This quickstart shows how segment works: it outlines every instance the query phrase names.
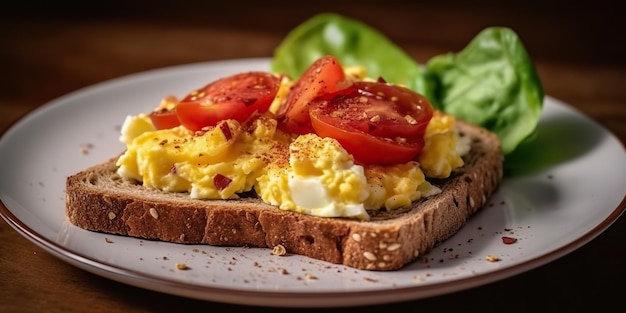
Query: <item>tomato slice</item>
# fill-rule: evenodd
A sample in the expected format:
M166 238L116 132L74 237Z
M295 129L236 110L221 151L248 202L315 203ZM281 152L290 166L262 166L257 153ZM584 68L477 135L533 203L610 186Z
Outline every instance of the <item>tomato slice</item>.
M345 87L345 74L340 62L333 56L327 55L319 58L312 64L307 69L293 85L285 100L285 103L277 110L277 117L281 122L280 127L285 131L298 134L303 134L313 132L311 125L309 114L309 104L317 97L324 94L335 92Z
M338 92L320 97L313 101L309 112L312 126L318 135L324 137L331 137L337 139L346 150L353 155L357 163L366 164L392 164L408 162L416 157L421 151L424 145L424 134L427 126L433 114L433 108L429 101L421 95L406 88L380 82L356 82L351 86Z
M434 111L429 100L422 95L404 87L385 83L384 81L374 82L353 82L350 87L335 93L321 96L322 100L331 100L335 98L337 111L332 114L336 116L341 115L352 117L344 121L356 129L378 137L393 138L397 137L410 138L423 135Z
M159 106L148 115L152 123L157 130L163 129L167 129L179 126L180 124L175 108L179 100L174 96L168 96L163 98Z
M240 122L244 122L255 112L266 112L277 94L281 79L277 76L267 72L253 71L228 76L212 82L200 89L193 91L180 101L176 107L177 116L181 124L188 129L195 131L207 126L214 126L219 122L226 119L234 119Z
M166 129L172 128L181 125L177 115L176 109L161 109L153 111L148 115L157 130Z

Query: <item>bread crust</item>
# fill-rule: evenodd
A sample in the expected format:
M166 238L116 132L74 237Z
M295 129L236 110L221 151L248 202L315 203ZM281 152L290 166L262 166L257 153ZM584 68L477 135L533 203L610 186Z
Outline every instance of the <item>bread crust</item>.
M272 247L283 245L287 252L359 269L384 271L400 269L457 232L476 211L483 207L498 187L503 177L503 157L498 137L482 128L457 120L457 125L462 134L470 137L472 150L464 159L466 165L454 171L449 179L429 181L442 189L442 193L413 203L411 207L387 212L372 212L369 222L340 218L323 218L282 210L267 204L254 196L235 200L204 200L192 199L185 193L177 194L148 189L116 174L115 158L86 169L68 177L66 181L66 216L71 223L86 230L185 244L204 244L222 246Z

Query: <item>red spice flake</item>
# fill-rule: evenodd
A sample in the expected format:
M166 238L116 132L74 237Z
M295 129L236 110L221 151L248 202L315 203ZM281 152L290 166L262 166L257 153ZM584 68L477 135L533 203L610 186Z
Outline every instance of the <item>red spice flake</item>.
M216 174L213 179L214 184L217 189L221 191L228 187L229 185L232 181L233 180L221 174Z
M516 242L517 242L517 238L516 238L505 236L502 237L502 242L505 244L512 244Z
M228 123L224 122L220 124L220 128L224 135L227 141L231 139L232 138L232 134L228 125Z

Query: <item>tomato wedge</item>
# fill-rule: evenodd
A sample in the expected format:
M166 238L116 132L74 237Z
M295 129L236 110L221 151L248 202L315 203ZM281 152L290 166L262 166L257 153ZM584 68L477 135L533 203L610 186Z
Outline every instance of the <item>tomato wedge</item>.
M181 124L188 129L195 131L207 126L214 126L219 122L226 119L234 119L240 122L244 122L255 112L266 112L276 95L281 81L280 77L267 72L257 71L251 71L232 75L216 80L201 88L190 93L178 103L175 109L178 118Z
M312 127L319 136L336 138L346 150L354 156L356 162L362 164L392 164L408 162L416 157L421 151L424 145L424 133L433 113L432 105L425 97L406 88L381 82L355 82L349 87L343 90L316 98L311 104L309 112Z
M340 62L333 56L327 55L319 58L308 68L294 84L287 96L285 102L277 111L277 117L281 122L280 127L285 131L298 134L313 133L309 115L309 104L317 97L324 94L335 92L345 87L345 74Z

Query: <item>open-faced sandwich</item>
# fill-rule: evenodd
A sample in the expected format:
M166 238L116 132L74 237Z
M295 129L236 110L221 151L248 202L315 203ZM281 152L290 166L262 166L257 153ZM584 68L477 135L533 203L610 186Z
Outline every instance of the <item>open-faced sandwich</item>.
M238 73L213 81L181 98L167 96L153 111L127 116L119 136L127 147L105 162L83 170L67 178L67 217L71 223L88 230L184 244L261 247L275 249L275 253L291 253L366 270L396 270L411 262L457 232L472 214L485 205L502 180L504 155L500 138L493 132L436 108L429 99L405 85L386 81L384 76L370 77L365 67L343 65L337 56L327 54L315 59L297 78L283 72L257 71Z

